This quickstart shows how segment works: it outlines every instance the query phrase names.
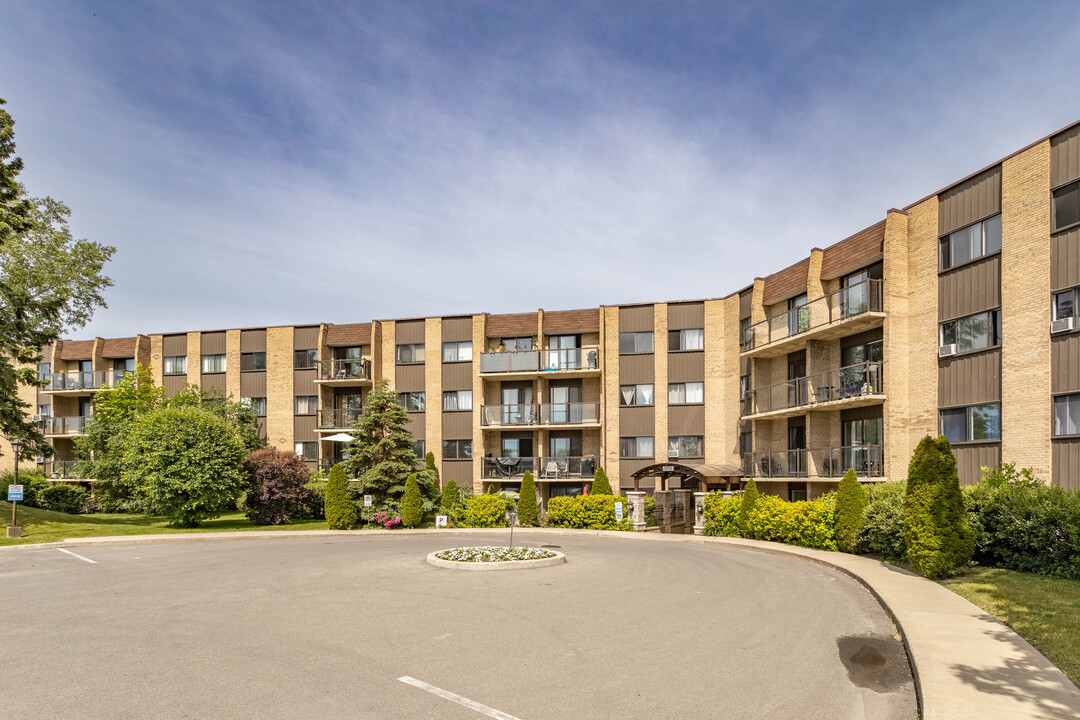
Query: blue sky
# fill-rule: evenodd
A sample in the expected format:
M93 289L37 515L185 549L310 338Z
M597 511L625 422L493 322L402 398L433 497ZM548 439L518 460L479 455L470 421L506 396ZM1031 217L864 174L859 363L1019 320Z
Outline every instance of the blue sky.
M0 97L7 99L30 193L57 197L71 205L75 234L116 246L108 304L77 337L476 312L509 312L722 296L882 219L887 208L907 205L1080 117L1075 90L1080 59L1080 14L1068 3L552 2L69 2L0 0Z

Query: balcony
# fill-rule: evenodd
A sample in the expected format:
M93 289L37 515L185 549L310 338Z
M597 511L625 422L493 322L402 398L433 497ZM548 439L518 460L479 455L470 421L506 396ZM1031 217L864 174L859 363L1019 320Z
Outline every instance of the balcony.
M776 315L749 328L741 353L745 357L775 357L805 348L809 340L829 340L881 326L884 318L882 280L865 280L814 300L805 305Z
M743 470L748 478L772 480L793 480L797 481L809 479L839 480L850 467L855 469L857 477L864 479L882 479L884 471L883 458L883 444L759 452L743 455Z
M481 408L481 424L486 429L514 428L519 427L544 428L577 427L600 427L599 403L585 403L575 402L569 403L496 405L486 405Z
M598 461L597 456L582 456L578 457L526 457L522 458L500 457L483 457L482 478L492 480L522 479L526 470L530 471L536 480L548 482L590 480L594 477Z
M317 430L320 432L326 432L347 430L351 429L353 422L362 416L363 410L359 408L347 408L345 409L326 409L319 411L318 415Z
M45 376L47 385L41 388L41 392L59 395L82 395L89 394L116 384L128 372L123 370L116 370L112 371L79 371L63 373L52 373Z
M498 375L502 378L511 377L531 377L540 374L551 374L563 377L574 377L600 374L599 347L586 347L573 349L558 349L481 353L480 358L480 374L485 375Z
M42 470L46 476L53 480L81 480L80 476L76 473L77 461L73 460L48 460L40 464Z
M371 361L367 358L351 358L347 359L337 359L327 362L320 362L315 383L331 386L362 386L371 385Z
M811 411L823 411L845 409L880 404L886 400L883 385L883 362L865 362L749 391L743 399L741 414L746 419L768 419L789 417Z
M72 417L48 417L40 420L40 427L44 436L53 438L64 437L72 437L82 433L84 425L89 418L84 416L76 416Z

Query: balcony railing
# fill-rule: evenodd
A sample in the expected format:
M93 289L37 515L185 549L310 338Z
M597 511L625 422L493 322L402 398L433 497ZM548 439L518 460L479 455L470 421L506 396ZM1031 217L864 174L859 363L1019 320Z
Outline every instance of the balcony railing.
M743 456L743 469L747 477L764 478L841 478L849 468L854 468L858 477L883 477L883 445L877 444L774 451L752 453Z
M539 425L576 425L599 422L599 403L590 403L573 402L569 403L491 405L482 406L482 425L486 427L509 427Z
M41 464L42 470L47 476L56 479L78 479L79 475L76 472L77 461L73 460L49 460Z
M744 345L744 350L750 350L813 330L828 324L862 315L869 312L883 312L883 280L865 280L798 307L771 317L750 327Z
M48 392L86 390L96 390L114 385L128 372L123 370L113 371L78 371L63 373L51 373L46 376L47 385L41 390Z
M371 380L371 361L366 358L349 358L347 359L336 359L326 362L320 362L318 379L322 381L361 380Z
M549 481L591 479L594 477L598 460L597 456L575 456L571 457L483 457L483 479L522 478L526 470L530 471L537 480Z
M744 416L761 414L839 400L874 395L883 395L883 362L864 362L752 390L743 399L742 412Z
M72 417L53 417L43 418L40 422L41 431L46 436L55 436L72 435L81 433L86 422L90 418L83 416L76 416Z
M350 428L353 422L362 416L363 410L359 408L349 408L345 409L325 409L318 412L318 427L321 429L339 429Z
M527 469L536 476L540 461L539 457L484 457L482 472L484 478L494 479L505 478L522 477Z
M579 370L599 370L599 350L595 346L586 348L537 350L485 353L481 354L481 373L536 372L553 372Z

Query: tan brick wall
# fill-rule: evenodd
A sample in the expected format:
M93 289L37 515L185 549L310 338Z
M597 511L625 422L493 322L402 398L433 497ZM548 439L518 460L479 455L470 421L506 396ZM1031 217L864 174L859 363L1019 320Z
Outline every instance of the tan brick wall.
M426 404L425 423L425 435L427 439L427 451L434 454L437 467L441 467L442 461L441 447L442 427L442 319L437 318L426 318L425 327L425 400Z
M294 409L293 372L294 329L290 327L273 327L267 329L266 344L266 353L267 415L266 420L268 443L272 446L284 450L294 450Z
M160 388L163 384L163 339L161 335L152 335L150 338L150 363L152 370L152 376L155 384Z
M241 331L237 329L226 330L226 388L225 393L235 401L240 401L240 376L241 372L240 349L240 337Z
M619 309L616 305L602 308L601 327L603 336L602 345L602 366L604 370L604 404L603 408L604 448L602 464L614 488L618 486L620 481L619 472L619 439L620 435L619 422L619 365L618 342Z
M709 300L704 303L705 323L705 446L706 462L741 463L738 453L740 408L739 397L739 301L738 294L721 300Z
M109 371L112 370L111 361L104 358L102 354L104 347L104 338L96 337L94 341L92 355L92 367L94 371ZM104 378L107 383L109 379L109 376L105 374Z
M1037 476L1049 479L1051 474L1051 342L1048 330L1050 319L1050 205L1049 182L1050 144L1048 140L1004 161L1002 171L1002 242L1001 261L1002 329L1004 340L1002 348L1002 460L1033 469Z
M187 383L201 387L201 332L189 332L187 335L186 347L187 357Z
M473 315L472 336L474 363L473 386L473 449L472 476L473 490L477 493L482 491L482 459L487 451L484 445L484 434L481 429L481 406L487 402L484 396L485 384L479 374L480 362L480 354L486 351L485 335L486 331L486 315Z
M668 330L667 321L668 311L666 303L656 303L654 307L654 352L655 364L654 397L655 426L654 435L654 461L661 462L668 458Z
M391 389L396 388L396 326L394 321L385 321L380 323L382 334L380 366L378 372L380 378L387 378Z

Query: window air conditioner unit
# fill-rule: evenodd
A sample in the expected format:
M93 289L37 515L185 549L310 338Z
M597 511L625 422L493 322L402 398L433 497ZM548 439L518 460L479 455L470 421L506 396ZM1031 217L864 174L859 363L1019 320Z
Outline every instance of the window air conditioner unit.
M668 455L669 459L672 458L678 458L678 451L676 450L670 450L669 448Z
M1066 317L1051 322L1051 334L1071 331L1075 329L1075 317Z
M36 457L35 455L35 463L39 465L41 465L45 464L45 457L41 455L37 455Z
M939 358L944 357L955 355L957 351L957 344L950 344L939 347Z
M35 422L41 422L43 419L45 417L39 414L34 414L36 415L32 415L32 421Z

